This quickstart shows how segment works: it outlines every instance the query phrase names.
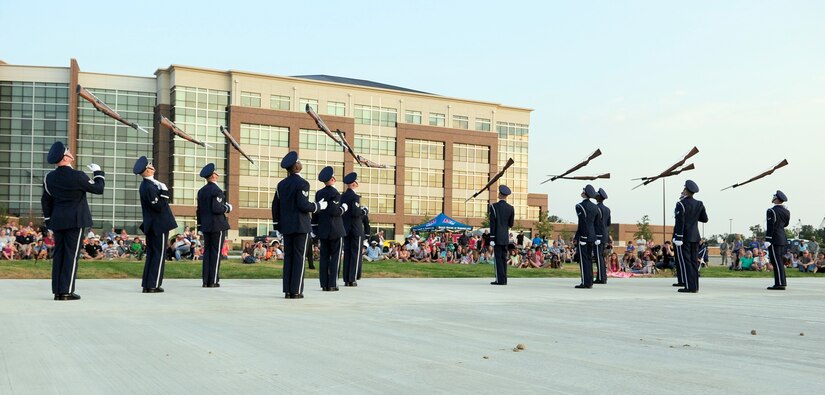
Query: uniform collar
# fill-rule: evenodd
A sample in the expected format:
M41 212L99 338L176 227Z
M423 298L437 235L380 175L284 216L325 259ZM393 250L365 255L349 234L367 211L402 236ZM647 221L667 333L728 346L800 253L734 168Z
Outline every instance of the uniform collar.
M155 180L153 176L148 176L150 177L142 177L146 180L154 182Z
M73 169L73 166L70 164L65 164L67 165L58 166L61 167L67 167L71 169Z

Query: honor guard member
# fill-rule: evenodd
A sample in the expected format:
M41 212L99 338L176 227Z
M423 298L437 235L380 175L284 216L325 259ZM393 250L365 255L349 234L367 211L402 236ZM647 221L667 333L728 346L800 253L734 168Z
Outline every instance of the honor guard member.
M323 291L339 291L337 282L339 266L345 233L342 215L348 210L348 204L341 204L341 195L334 186L336 180L332 166L327 166L321 170L318 176L320 182L324 183L325 187L317 191L315 195L315 202L325 201L329 203L327 208L319 211L315 215L317 226L315 233L320 242L319 274L320 284Z
M343 223L346 234L344 241L343 277L345 286L358 286L356 281L362 259L361 248L364 238L364 222L362 217L368 214L369 211L367 207L360 204L360 196L355 193L355 189L359 186L357 179L357 173L351 172L346 175L343 180L347 188L341 198L342 205L346 204L348 208L343 215Z
M594 249L601 244L601 240L597 237L596 228L602 226L602 219L599 211L597 207L590 199L595 198L598 194L592 185L587 184L580 196L585 199L574 207L578 218L578 227L575 235L575 239L578 244L578 251L581 273L581 283L574 288L592 288L593 280L592 253Z
M611 224L611 212L609 208L602 203L608 198L607 193L600 187L595 198L597 202L596 206L600 214L602 220L597 224L596 237L600 240L600 244L595 246L597 263L597 276L594 283L599 284L606 284L607 280L607 276L604 251L605 247L609 242L609 231Z
M785 230L790 221L790 211L783 205L787 201L787 197L782 191L777 190L772 199L773 207L767 210L767 223L766 230L765 245L768 250L770 262L774 265L774 285L767 288L769 290L785 290L787 285L785 272L785 268L782 262L782 255L787 242Z
M167 186L154 178L155 169L145 156L141 156L134 165L132 173L143 176L143 180L139 187L139 195L141 204L143 221L140 227L146 237L146 258L141 285L144 293L152 293L163 292L162 284L165 267L165 252L168 235L170 230L177 228L177 224L168 203L170 193Z
M498 201L489 205L490 244L494 249L496 280L491 285L507 285L507 262L509 239L509 232L514 223L514 207L505 201L511 193L510 188L505 185L499 185Z
M87 192L100 195L104 193L105 174L97 164L92 163L87 166L93 173L93 180L89 178L84 172L73 169L72 164L75 158L62 142L55 142L51 147L47 156L48 163L57 165L56 169L45 175L41 204L46 225L54 234L54 242L52 276L52 290L55 300L76 300L81 298L75 292L75 284L79 251L83 237L83 229L92 226L92 218L86 196Z
M283 291L286 299L298 299L303 298L303 281L305 262L305 249L307 248L311 230L311 214L328 207L328 203L322 199L317 203L309 201L309 183L300 174L302 167L297 152L291 151L281 160L281 167L287 170L288 176L278 183L272 206L272 216L275 229L283 234L284 261L283 266Z
M216 172L214 163L209 163L201 169L200 176L206 179L206 184L198 192L197 199L198 205L196 214L197 218L197 230L204 235L204 251L202 255L202 273L203 287L209 288L220 287L219 282L220 278L219 273L220 267L221 251L229 225L226 214L232 211L233 207L227 200L224 193L217 183L220 174Z
M682 194L683 198L676 204L675 213L675 221L673 237L673 243L676 249L675 253L681 272L680 282L684 283L685 287L678 290L680 292L698 293L698 246L701 239L698 226L699 222L706 223L708 219L703 203L693 198L694 194L699 192L699 187L693 180L686 180Z

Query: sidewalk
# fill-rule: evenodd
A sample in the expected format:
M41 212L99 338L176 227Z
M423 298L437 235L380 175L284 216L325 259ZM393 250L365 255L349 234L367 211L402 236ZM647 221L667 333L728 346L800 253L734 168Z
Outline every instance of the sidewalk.
M165 280L163 294L140 294L139 280L78 280L79 302L53 302L47 280L0 280L0 372L0 394L129 394L133 393L216 394L328 393L333 394L391 393L625 393L648 394L678 393L731 394L817 393L823 386L825 335L825 279L790 279L788 292L769 292L766 279L701 279L700 294L678 294L668 278L642 279L610 279L609 284L589 290L572 289L578 279L511 279L508 286L491 286L488 279L363 279L357 288L341 288L341 292L320 292L316 280L308 280L305 300L284 300L279 280L223 280L221 288L203 289L199 280ZM523 352L511 351L519 343L527 345Z

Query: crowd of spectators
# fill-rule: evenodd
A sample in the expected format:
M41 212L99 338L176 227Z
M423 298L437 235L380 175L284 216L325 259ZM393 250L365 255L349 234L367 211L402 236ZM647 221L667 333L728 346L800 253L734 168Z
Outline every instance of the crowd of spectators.
M722 264L728 266L729 270L746 271L772 271L776 263L770 261L770 255L763 239L755 238L745 240L738 234L731 243L723 241L719 246ZM815 237L810 240L798 240L779 251L781 264L788 268L797 269L802 272L817 273L825 273L825 251L821 251Z

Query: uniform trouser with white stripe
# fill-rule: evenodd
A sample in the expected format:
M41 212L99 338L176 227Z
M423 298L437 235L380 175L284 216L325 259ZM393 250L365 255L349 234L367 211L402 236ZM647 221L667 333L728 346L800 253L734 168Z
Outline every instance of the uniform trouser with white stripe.
M597 270L597 275L596 280L603 283L607 283L606 265L605 261L604 250L605 243L603 240L602 243L598 245L596 245L594 249L595 253Z
M777 254L777 252L781 254L785 247L781 245L772 245L768 248L770 263L774 266L773 275L774 273L775 286L787 286L784 262L782 260L782 256Z
M167 239L166 241L167 233L156 233L149 230L146 234L146 257L142 280L142 288L157 288L162 284L165 265L165 254Z
M581 274L581 284L587 286L593 286L593 274L592 253L594 244L590 243L586 243L585 245L578 244L579 252L579 258Z
M497 244L493 247L494 251L495 262L496 278L496 282L500 284L507 284L507 263L506 263L508 255L507 245L499 245Z
M52 290L53 294L66 294L75 292L75 282L76 278L79 249L81 245L82 237L82 228L54 230L54 239L55 245L53 253L52 282Z
M320 244L319 273L319 279L322 288L332 288L337 287L337 282L340 259L343 245L342 238L336 238L331 240L321 239Z
M307 240L309 237L309 233L284 234L284 254L283 277L283 292L291 294L301 294L303 291L303 282L305 262L305 250L308 244Z
M223 240L223 232L219 231L217 232L204 232L204 251L202 257L202 270L203 284L212 285L219 283L219 268L221 256L221 251Z
M353 236L344 238L344 251L343 274L344 283L351 283L356 281L358 268L361 257L361 244L363 237L361 236Z
M684 281L685 288L692 291L698 291L698 242L684 242L682 246L676 246L676 253L682 271L680 281Z

